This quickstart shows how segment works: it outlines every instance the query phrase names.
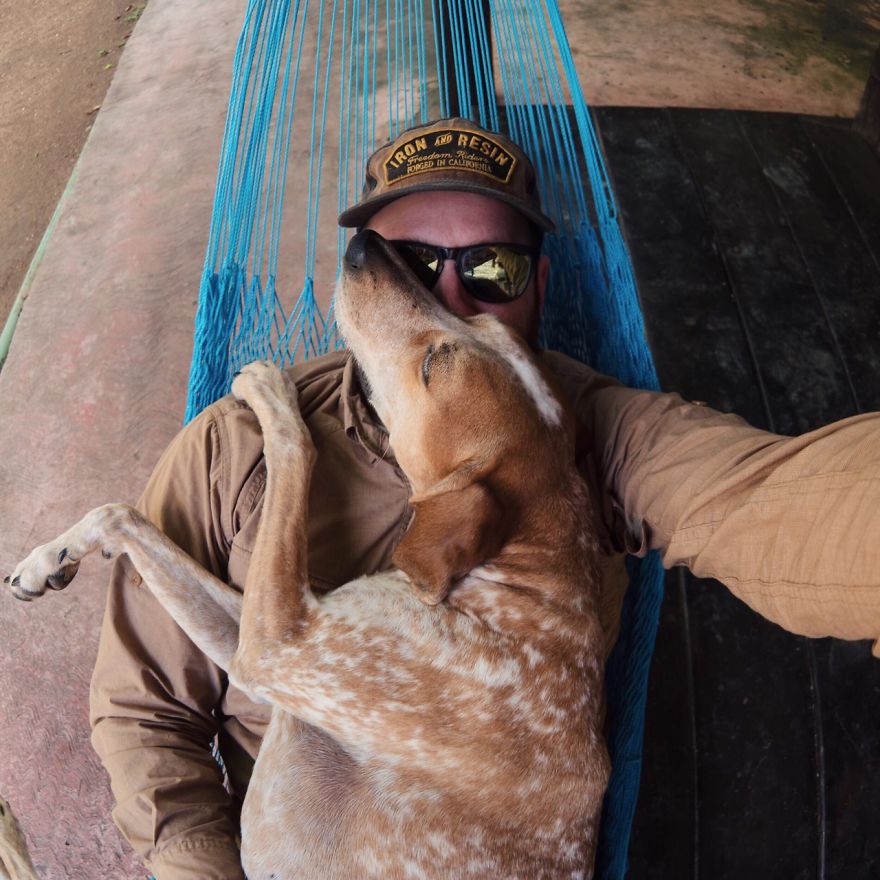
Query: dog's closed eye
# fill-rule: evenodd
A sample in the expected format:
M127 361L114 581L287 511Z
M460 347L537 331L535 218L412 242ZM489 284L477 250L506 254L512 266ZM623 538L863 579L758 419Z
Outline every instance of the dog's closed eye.
M457 346L453 343L444 342L436 347L432 343L428 348L424 359L421 366L421 372L423 381L426 388L428 388L432 372L439 370L446 369L451 365L454 354L457 350Z
M428 348L421 367L421 371L423 382L426 388L429 386L430 376L430 363L435 350L433 344L428 346Z

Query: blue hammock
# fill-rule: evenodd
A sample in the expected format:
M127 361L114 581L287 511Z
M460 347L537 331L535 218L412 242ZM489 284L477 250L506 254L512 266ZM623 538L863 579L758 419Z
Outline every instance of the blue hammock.
M615 201L555 0L324 0L249 0L235 61L207 255L200 290L186 420L228 391L234 371L251 359L270 358L283 365L339 346L330 298L348 235L334 224L337 212L358 200L366 158L378 146L411 125L453 115L466 116L493 130L505 130L527 151L535 165L546 211L558 228L544 243L552 264L541 341L633 386L657 388L657 379L646 340L630 262L621 233ZM602 880L619 880L626 872L628 842L639 786L647 683L662 594L662 568L655 554L642 561L628 560L631 582L624 606L619 641L607 665L608 733L613 772L603 811L596 874Z

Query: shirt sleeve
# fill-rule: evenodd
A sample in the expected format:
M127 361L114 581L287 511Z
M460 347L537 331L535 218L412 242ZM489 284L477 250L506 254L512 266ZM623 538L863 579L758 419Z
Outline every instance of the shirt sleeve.
M218 728L215 712L226 686L225 674L200 652L160 605L124 556L114 566L91 687L92 743L109 774L116 803L113 820L159 880L243 880L237 839L238 815L210 750ZM160 460L137 507L194 559L224 579L227 549L222 524L223 466L217 427L210 407L179 434Z
M794 632L805 635L874 640L877 654L880 634L880 412L856 416L797 437L784 437L753 428L738 417L686 402L677 395L637 391L611 383L593 383L577 399L578 416L588 427L612 528L628 552L639 554L659 549L665 566L685 565L697 576L717 579L760 614Z

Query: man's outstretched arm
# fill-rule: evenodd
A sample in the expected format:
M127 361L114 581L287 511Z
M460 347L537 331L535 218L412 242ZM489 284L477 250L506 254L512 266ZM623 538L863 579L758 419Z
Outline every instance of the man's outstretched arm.
M738 417L686 402L677 395L631 390L585 372L579 385L563 377L587 436L605 498L605 519L630 553L659 549L665 566L685 565L698 576L716 578L760 614L802 635L877 640L880 636L880 413L856 416L797 437L784 437L751 427Z

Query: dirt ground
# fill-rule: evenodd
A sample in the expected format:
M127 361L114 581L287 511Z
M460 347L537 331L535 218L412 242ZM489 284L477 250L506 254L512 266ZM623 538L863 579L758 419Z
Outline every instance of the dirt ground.
M868 76L871 58L880 41L880 0L672 0L582 0L572 3L561 0L561 8L577 7L577 14L566 15L566 29L588 102L598 105L703 107L793 112L826 116L854 117Z
M50 0L0 3L0 246L0 322L4 321L35 251L73 169L110 82L124 46L143 8L121 0L66 0L65 4Z
M615 105L733 107L850 116L856 111L874 49L880 41L880 0L637 0L560 0L587 99L594 104ZM129 35L145 6L121 0L29 0L0 4L0 327L4 321L85 141Z

